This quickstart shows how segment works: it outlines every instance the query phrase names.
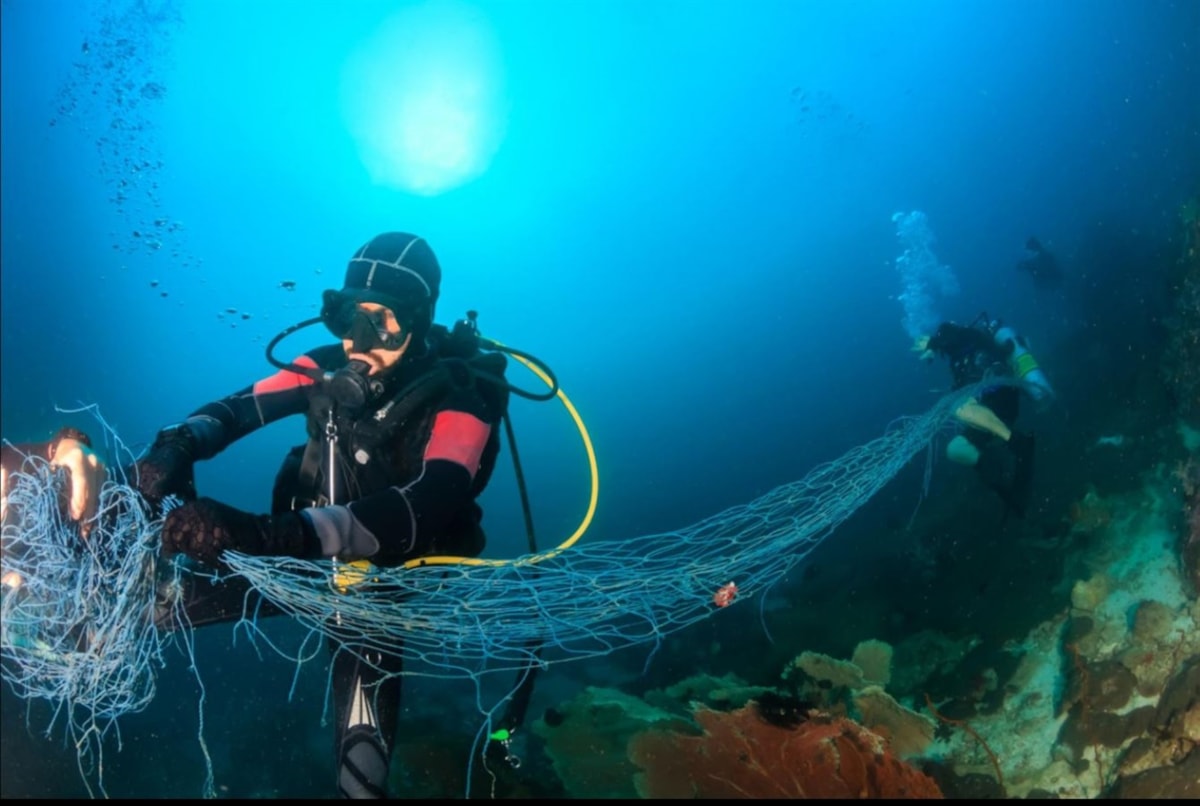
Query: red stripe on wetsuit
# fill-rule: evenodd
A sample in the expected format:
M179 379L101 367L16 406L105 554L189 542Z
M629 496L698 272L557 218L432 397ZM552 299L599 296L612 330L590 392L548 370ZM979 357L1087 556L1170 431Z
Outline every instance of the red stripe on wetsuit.
M269 377L254 383L253 392L255 396L289 390L314 384L314 380L306 375L290 370L284 369ZM310 369L318 368L316 362L306 354L296 359L293 363L297 366Z
M482 453L490 436L491 426L473 415L461 411L443 410L436 415L431 434L424 453L424 460L442 459L457 463L465 468L473 480L479 468Z

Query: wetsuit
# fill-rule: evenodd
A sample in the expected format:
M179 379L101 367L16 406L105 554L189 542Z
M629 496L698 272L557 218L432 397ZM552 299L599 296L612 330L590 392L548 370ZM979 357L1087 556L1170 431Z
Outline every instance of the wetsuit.
M507 390L497 384L476 379L457 358L441 363L449 378L405 396L396 395L439 365L435 355L406 361L389 375L383 392L366 409L350 414L333 405L324 385L301 373L283 370L227 397L197 409L183 424L160 431L157 447L185 435L193 459L209 459L235 441L268 424L291 415L306 414L309 440L289 452L275 480L272 509L275 519L302 517L302 536L254 552L313 557L362 553L337 549L377 544L379 549L367 558L379 566L395 565L412 558L435 554L474 556L483 550L482 512L475 500L488 482L499 448L498 422L507 404ZM389 760L400 711L400 647L388 655L362 648L332 644L339 790L346 797L384 797ZM248 586L233 576L217 598L200 591L213 589L207 582L185 591L185 605L193 624L240 618ZM348 363L340 344L309 351L294 363L333 372ZM493 376L503 376L506 360L498 353L475 355L472 364ZM336 467L330 470L325 436L331 413L338 433ZM327 499L333 477L334 503ZM144 467L153 482L156 469Z
M975 467L984 483L997 492L1012 512L1023 516L1029 502L1032 467L1033 438L1031 434L1016 431L1014 427L1019 414L1020 386L1005 384L984 389L978 396L979 403L991 410L1010 430L1011 436L1007 443L989 432L974 428L965 428L961 434L979 450L980 458ZM966 327L948 322L940 325L927 344L928 348L949 360L954 390L986 380L990 377L1011 376L1008 359L1011 349L997 344L991 332L978 327Z
M983 381L989 377L1012 375L1008 366L1008 352L996 343L991 333L976 327L966 327L952 323L943 323L929 340L927 348L944 356L949 362L954 390ZM1019 414L1019 388L1014 386L1002 385L983 391L978 401L993 411L1010 429Z

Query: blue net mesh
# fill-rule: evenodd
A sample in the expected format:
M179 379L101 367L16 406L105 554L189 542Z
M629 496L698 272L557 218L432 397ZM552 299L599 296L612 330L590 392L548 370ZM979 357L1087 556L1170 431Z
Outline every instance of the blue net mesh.
M85 540L76 525L65 522L60 501L65 480L44 458L28 457L21 472L10 479L9 515L3 528L4 572L19 579L19 584L5 585L0 603L0 648L3 652L3 680L22 697L48 701L54 714L46 733L62 723L71 742L79 749L81 763L98 766L103 739L121 715L145 709L155 694L155 672L163 664L163 640L153 621L160 522L148 518L135 491L118 481L106 482L99 494L99 525Z
M586 543L557 554L525 556L502 564L373 569L344 592L331 582L337 570L329 561L315 562L225 553L226 563L274 605L314 629L346 642L424 662L448 676L474 676L482 670L518 669L533 661L533 647L552 649L554 660L576 660L654 641L707 617L718 607L713 597L724 584L736 582L739 598L750 598L774 584L885 484L946 425L965 395L950 395L924 416L902 419L880 437L747 504L735 506L684 529L621 540Z
M402 656L425 675L478 679L481 674L599 656L636 645L651 644L710 615L721 606L713 597L727 583L736 582L740 603L771 587L935 439L974 388L949 394L924 415L899 419L880 437L751 502L725 510L684 529L616 541L601 541L503 562L354 571L353 584L345 584L345 565L225 552L229 573L244 578L265 601L349 651ZM155 624L187 628L177 565L158 560L160 521L149 519L134 490L117 477L104 484L100 512L87 539L60 514L61 479L47 463L31 457L10 495L10 515L3 528L5 570L19 573L24 583L3 596L3 680L22 697L48 700L85 757L121 715L143 709L153 697L167 633ZM258 636L257 609L249 596L242 623Z

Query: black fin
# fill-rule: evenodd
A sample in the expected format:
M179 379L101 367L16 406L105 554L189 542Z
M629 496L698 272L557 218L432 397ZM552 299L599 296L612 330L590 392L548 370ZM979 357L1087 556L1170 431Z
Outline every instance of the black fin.
M982 481L1002 499L1006 506L1006 514L1011 513L1023 518L1029 505L1032 493L1032 480L1034 439L1031 434L1014 432L1007 443L996 441L989 444L983 449L976 467Z

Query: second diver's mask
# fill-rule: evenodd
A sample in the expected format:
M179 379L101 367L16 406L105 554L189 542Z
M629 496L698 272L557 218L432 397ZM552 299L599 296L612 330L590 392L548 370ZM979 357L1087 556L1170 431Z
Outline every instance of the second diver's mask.
M352 340L354 352L367 353L374 349L399 350L412 331L410 324L402 320L400 333L392 333L387 329L384 311L367 311L360 308L357 301L349 295L335 290L326 290L323 295L321 319L333 335L340 340Z

